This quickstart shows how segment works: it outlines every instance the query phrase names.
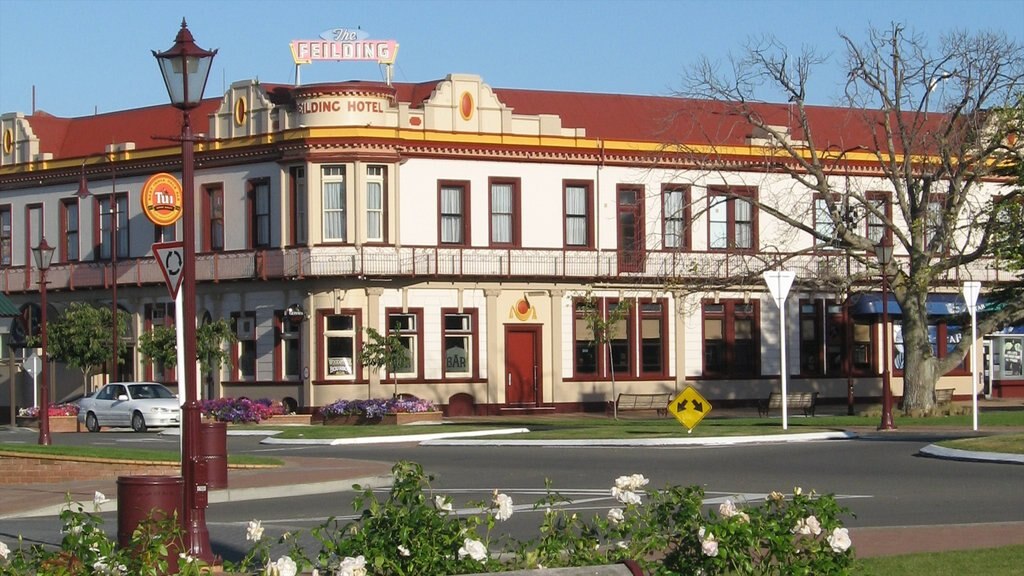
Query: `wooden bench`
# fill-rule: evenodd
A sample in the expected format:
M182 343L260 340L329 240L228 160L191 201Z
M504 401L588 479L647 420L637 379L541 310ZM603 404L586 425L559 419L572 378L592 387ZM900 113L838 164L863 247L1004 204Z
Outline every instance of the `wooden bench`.
M953 400L954 390L953 388L943 388L941 389L935 389L934 394L936 405L941 406L951 404Z
M815 416L815 408L818 392L803 392L801 393L786 393L786 399L787 409L801 409L805 416ZM767 400L762 400L758 402L758 411L760 416L768 416L770 410L775 409L781 409L782 403L782 394L778 392L771 392Z
M625 393L619 393L615 403L616 412L633 411L644 411L655 410L658 415L668 416L668 405L672 398L672 394L664 393L636 394Z

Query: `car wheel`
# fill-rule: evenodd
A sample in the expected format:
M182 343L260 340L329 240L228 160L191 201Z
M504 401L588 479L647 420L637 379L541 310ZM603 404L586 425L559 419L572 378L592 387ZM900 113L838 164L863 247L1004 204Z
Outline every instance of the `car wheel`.
M131 424L132 429L136 432L144 432L148 429L144 418L142 414L138 412L135 412L132 417Z
M95 414L91 412L87 414L85 421L86 427L89 432L99 432L101 427Z

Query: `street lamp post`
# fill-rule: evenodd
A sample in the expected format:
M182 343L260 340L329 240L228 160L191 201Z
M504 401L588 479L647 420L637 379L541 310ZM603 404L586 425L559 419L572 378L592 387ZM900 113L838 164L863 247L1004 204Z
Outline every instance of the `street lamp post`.
M47 284L46 275L52 261L54 250L43 236L38 246L31 250L40 273L39 281L41 300L41 347L42 353L41 382L39 416L39 428L38 445L51 445L49 421L49 387L47 315Z
M882 317L883 351L882 355L883 369L882 375L883 393L883 402L881 418L878 430L895 430L896 426L893 421L892 408L893 403L890 372L889 340L888 287L888 268L892 261L893 251L893 246L887 238L883 238L875 247L876 256L880 265L882 280Z
M208 51L197 47L184 19L173 46L165 52L152 52L158 62L172 105L182 111L181 147L182 151L182 213L183 227L182 312L183 324L180 328L184 335L182 362L184 376L185 402L183 408L181 464L183 481L183 500L182 523L184 534L184 546L192 556L209 562L213 559L205 517L205 508L208 503L207 486L197 484L197 468L199 460L200 409L197 395L196 354L195 219L193 135L190 123L190 111L200 104L212 61L217 51Z

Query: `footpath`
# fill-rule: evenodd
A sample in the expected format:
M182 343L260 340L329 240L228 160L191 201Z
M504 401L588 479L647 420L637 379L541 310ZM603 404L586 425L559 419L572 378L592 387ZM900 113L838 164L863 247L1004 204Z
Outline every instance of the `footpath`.
M239 501L350 491L355 483L365 487L384 487L390 485L390 464L376 461L349 459L284 456L282 467L253 469L231 468L228 473L228 488L210 491L210 504ZM1024 544L1024 520L1017 522L964 524L940 526L850 527L851 535L859 558L964 549L975 549ZM68 498L89 508L97 490L113 500L117 493L117 479L79 480L28 485L6 485L0 492L0 519L57 516ZM608 442L609 445L665 445L671 443L706 443L731 444L761 442L844 440L858 437L858 432L851 431L772 436L717 438L688 438L677 440ZM1024 464L1024 455L1000 454L954 451L932 445L921 452L932 457L1005 463L1010 466ZM464 439L446 439L441 432L426 442L432 444L518 444L511 440ZM387 437L388 442L425 442L421 436ZM29 435L16 430L8 434L0 434L0 441L14 441L14 437ZM105 513L116 509L116 501L103 505ZM337 444L344 442L336 441L303 441ZM535 441L549 446L559 442ZM577 443L562 441L560 445L571 446ZM593 446L595 441L587 441L586 445ZM901 434L897 431L886 434Z

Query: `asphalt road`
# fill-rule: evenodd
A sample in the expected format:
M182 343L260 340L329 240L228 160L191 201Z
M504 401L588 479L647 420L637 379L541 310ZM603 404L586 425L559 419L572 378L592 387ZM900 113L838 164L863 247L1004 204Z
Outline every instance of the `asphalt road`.
M617 476L640 472L652 480L649 487L700 484L713 504L724 498L758 500L773 490L788 493L795 487L835 495L854 515L845 520L848 526L886 526L931 525L1024 520L1024 466L942 460L918 456L919 449L937 439L928 435L903 433L854 440L708 447L624 448L423 447L409 444L348 447L260 445L257 437L229 437L229 452L272 455L283 452L308 456L354 458L392 462L408 459L419 463L434 477L430 487L437 493L451 496L457 509L472 513L474 503L488 501L495 489L510 495L517 507L516 514L500 529L523 539L533 534L541 516L531 505L543 495L546 478L555 490L572 501L566 505L585 514L603 514L614 505L609 490ZM352 492L257 501L216 504L206 512L214 552L232 560L245 549L245 526L250 519L260 519L272 539L287 531L307 531L334 516L353 515ZM108 433L100 435L65 435L67 443L110 444L175 450L177 437ZM60 539L58 519L5 520L0 539L23 534L27 540L56 544ZM105 514L108 530L115 532L116 516Z

